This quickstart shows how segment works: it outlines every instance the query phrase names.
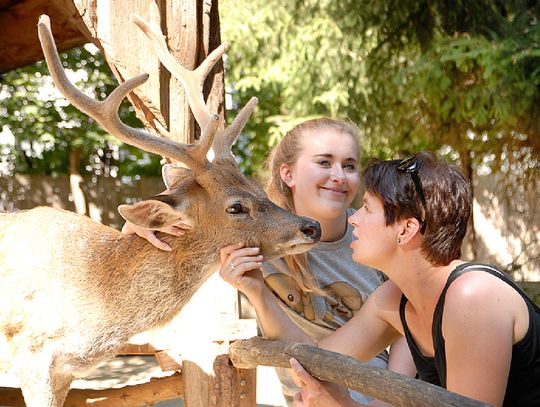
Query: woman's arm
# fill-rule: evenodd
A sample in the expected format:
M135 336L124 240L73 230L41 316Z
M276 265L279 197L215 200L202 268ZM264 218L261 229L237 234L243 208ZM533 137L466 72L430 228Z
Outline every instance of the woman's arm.
M388 370L411 377L416 376L416 368L409 348L405 338L401 337L390 346L389 355ZM373 400L367 404L371 407L392 407L392 405L379 400Z
M402 293L392 281L388 280L380 286L372 293L356 315L336 331L319 341L319 347L351 356L362 361L368 361L383 351L391 344L401 337L400 332L395 328L399 322L399 300Z
M389 357L388 370L405 375L410 377L414 377L417 373L415 365L409 348L405 337L402 336L398 339L390 346L389 353Z

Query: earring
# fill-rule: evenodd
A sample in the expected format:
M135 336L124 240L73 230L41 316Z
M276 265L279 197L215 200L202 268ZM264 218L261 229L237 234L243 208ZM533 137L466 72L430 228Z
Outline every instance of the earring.
M399 237L397 240L398 244L402 243L401 242L401 240Z

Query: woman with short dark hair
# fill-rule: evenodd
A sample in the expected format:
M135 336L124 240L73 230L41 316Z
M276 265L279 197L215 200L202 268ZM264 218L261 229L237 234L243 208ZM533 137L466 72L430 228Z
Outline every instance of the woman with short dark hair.
M376 289L356 315L337 331L319 341L318 346L367 361L401 336L405 336L421 379L444 387L459 394L497 406L540 406L540 310L506 275L493 266L464 262L459 259L472 204L468 182L460 171L428 153L420 153L404 160L375 161L364 172L365 193L362 207L348 219L356 239L351 244L354 260L383 271L390 279ZM238 275L225 272L223 277L245 293L255 306L266 337L314 343L287 319L260 278L254 273ZM321 385L294 361L291 365L304 387L296 396L295 405L357 405L337 386Z

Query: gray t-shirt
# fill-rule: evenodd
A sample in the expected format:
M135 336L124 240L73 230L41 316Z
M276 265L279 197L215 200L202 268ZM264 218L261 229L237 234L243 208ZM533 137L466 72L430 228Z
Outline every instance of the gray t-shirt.
M310 268L315 275L320 287L331 295L327 298L313 294L302 292L291 275L284 261L280 259L264 264L262 270L267 285L280 300L279 303L293 322L314 339L318 341L340 327L358 312L369 296L384 281L382 272L357 263L352 259L352 251L349 246L353 239L352 226L347 223L347 229L345 234L340 240L332 242L321 242L307 253ZM284 394L290 396L295 394L298 390L284 369L277 369L284 388ZM386 369L388 361L388 354L384 352L368 363ZM360 394L351 392L356 401L365 403L372 399ZM349 209L346 216L350 216L355 210Z

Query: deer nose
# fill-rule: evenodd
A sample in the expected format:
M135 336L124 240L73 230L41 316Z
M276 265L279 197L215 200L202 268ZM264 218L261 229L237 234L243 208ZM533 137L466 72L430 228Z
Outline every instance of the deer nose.
M303 225L302 229L301 229L305 236L317 241L320 239L321 235L321 228L319 222L312 220L311 220L304 225Z

